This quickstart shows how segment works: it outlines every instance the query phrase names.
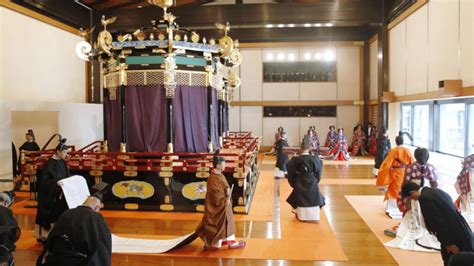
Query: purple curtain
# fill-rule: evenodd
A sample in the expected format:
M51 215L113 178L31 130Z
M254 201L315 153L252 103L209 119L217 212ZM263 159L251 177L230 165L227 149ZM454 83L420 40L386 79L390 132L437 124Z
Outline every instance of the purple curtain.
M126 134L127 150L131 152L159 152L166 151L166 104L165 91L163 86L129 86L125 88L126 127Z
M173 100L173 117L174 147L176 152L207 152L207 147L208 132L207 127L208 114L207 105L207 87L197 86L183 86L177 85L175 93L175 97Z
M106 139L108 142L108 149L113 152L118 152L120 148L121 134L121 118L120 93L120 89L117 89L116 96L116 100L110 100L109 93L105 93L104 98L104 116L106 131Z
M216 89L212 88L212 106L211 127L212 133L211 133L213 145L214 149L217 149L219 146L219 127L218 122L219 124L219 111L217 93Z

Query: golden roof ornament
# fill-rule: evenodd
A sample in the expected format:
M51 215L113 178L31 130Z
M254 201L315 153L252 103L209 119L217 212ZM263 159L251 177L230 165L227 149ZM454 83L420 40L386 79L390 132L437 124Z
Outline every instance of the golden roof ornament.
M197 33L193 31L191 37L191 41L194 43L198 43L200 38L200 37Z
M149 3L153 5L158 6L166 11L168 8L174 5L174 1L172 0L148 0Z

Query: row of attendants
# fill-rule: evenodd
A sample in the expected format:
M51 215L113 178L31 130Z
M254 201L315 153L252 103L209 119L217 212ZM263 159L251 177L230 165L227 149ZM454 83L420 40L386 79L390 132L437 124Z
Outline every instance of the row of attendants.
M474 239L468 222L474 222L474 201L471 191L474 183L471 174L474 167L474 155L467 156L462 162L462 169L456 180L455 187L460 196L454 201L449 194L438 188L438 173L436 167L428 162L430 155L428 150L420 147L415 149L414 154L409 148L404 146L404 136L413 139L409 134L400 131L395 140L396 147L392 148L386 130L379 137L378 149L375 160L374 173L377 179L376 184L381 190L385 191L384 199L387 203L385 212L389 217L401 219L400 223L391 228L385 230L385 234L393 237L395 239L384 244L387 246L416 251L439 251L441 255L445 265L474 265Z
M336 130L336 126L330 126L329 129L324 146L322 146L315 126L310 126L307 132L308 140L309 138L310 151L312 154L323 155L328 155L325 159L334 160L350 160L352 156L376 156L378 148L378 140L381 136L386 134L387 129L382 129L380 136L377 127L369 123L366 132L360 123L354 127L352 141L349 146L343 127ZM280 126L276 131L274 145L271 151L266 153L268 155L277 155L278 151L283 152L284 148L289 146L287 133L285 132L283 127Z
M302 141L301 146L296 149L289 147L286 133L282 127L279 127L275 136L274 149L267 154L276 154L276 165L274 173L276 179L287 178L289 185L294 189L286 201L291 205L293 212L298 220L309 222L317 222L320 218L320 208L326 204L323 196L319 190L319 183L321 178L322 162L320 155L326 153L326 159L331 160L350 160L352 155L356 156L360 155L377 154L377 129L369 124L369 131L365 133L361 125L357 125L354 129L354 135L352 145L351 154L349 151L347 140L342 127L336 132L335 126L330 126L324 146L322 148L315 126L311 126ZM288 154L300 154L290 160ZM367 141L366 135L370 136Z

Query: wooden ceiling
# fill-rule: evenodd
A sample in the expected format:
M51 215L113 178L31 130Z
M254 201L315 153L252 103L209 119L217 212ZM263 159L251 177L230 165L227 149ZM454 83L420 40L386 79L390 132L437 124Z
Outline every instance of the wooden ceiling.
M177 23L183 28L196 30L203 34L213 36L216 32L214 22L231 22L231 34L243 42L248 41L301 41L335 40L354 41L367 40L372 33L381 25L391 7L397 2L413 0L260 0L176 0L174 6L169 9L177 18ZM147 0L10 0L76 27L88 28L94 26L101 28L100 19L103 15L107 17L117 16L117 21L107 28L112 32L129 32L150 25L152 20L161 20L163 13L160 8L150 5ZM331 27L323 27L327 23ZM315 27L321 23L322 27Z
M81 0L82 3L86 5L95 10L101 10L101 11L105 10L126 9L134 9L140 7L146 7L150 6L149 2L145 0ZM175 7L195 6L213 2L212 0L208 1L198 0L176 0Z

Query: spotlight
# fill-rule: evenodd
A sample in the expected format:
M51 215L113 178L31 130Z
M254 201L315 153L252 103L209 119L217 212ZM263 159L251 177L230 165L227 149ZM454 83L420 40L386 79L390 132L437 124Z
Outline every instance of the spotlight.
M325 26L328 27L332 27L333 25L333 23L326 23Z
M304 27L311 27L311 24L310 23L306 23L305 22Z
M277 60L283 61L285 57L286 56L282 53L279 53L277 58L279 59Z
M295 24L288 24L288 27L292 28L295 27Z
M273 61L274 57L272 53L268 53L266 56L266 59L269 61Z
M295 61L295 54L291 53L288 55L288 60L291 61Z
M316 61L317 60L321 60L322 58L322 54L320 53L316 53L315 56Z
M320 27L323 25L321 23L317 23L313 25L316 27Z
M335 59L335 53L333 51L329 50L325 52L324 55L324 60L329 61L334 61Z
M272 28L275 26L272 24L268 24L267 23L266 28Z
M306 60L310 60L311 58L311 54L309 53L305 53L304 56L305 61Z
M283 28L284 26L284 24L278 24L278 28Z

